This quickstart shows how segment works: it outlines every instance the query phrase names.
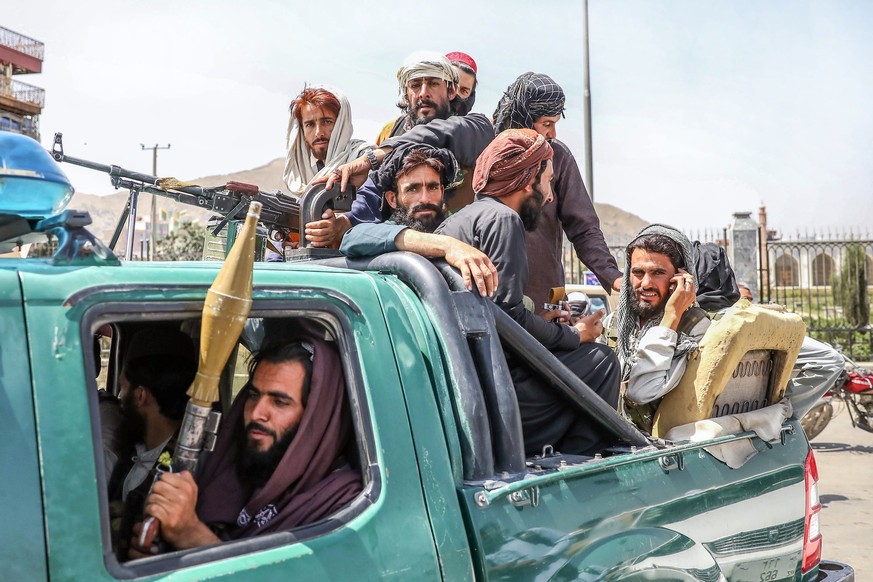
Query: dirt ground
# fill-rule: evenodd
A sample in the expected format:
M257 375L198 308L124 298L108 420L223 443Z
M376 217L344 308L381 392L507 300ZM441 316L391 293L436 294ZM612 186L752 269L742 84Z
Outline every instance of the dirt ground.
M873 521L873 434L852 427L850 418L844 403L835 400L835 416L821 434L812 441L820 477L819 492L822 504L821 523L823 538L823 558L847 563L855 569L857 581L873 580L873 551L869 548L873 542L870 525Z

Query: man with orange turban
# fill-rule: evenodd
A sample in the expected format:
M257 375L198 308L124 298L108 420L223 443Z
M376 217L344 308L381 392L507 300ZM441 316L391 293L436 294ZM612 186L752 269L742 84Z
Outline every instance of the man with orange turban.
M473 179L477 200L451 216L437 229L437 233L454 237L479 249L487 255L497 269L499 283L493 299L499 306L575 373L604 400L614 407L618 404L620 367L613 351L593 342L602 331L602 311L577 319L571 326L560 322L558 312L551 312L543 318L524 308L523 292L528 276L528 264L525 246L525 231L535 230L543 205L551 201L552 148L544 137L529 129L511 129L500 133L478 158ZM544 445L550 445L563 453L592 454L609 445L608 437L599 431L585 414L568 403L526 366L509 360L510 368L519 403L526 453L541 454Z

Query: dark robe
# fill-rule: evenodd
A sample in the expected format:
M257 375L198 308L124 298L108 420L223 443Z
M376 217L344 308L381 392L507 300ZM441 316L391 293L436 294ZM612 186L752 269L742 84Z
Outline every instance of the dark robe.
M534 303L536 309L539 313L548 300L550 288L565 286L564 268L562 263L564 233L573 245L577 255L587 268L595 273L604 289L611 292L614 281L622 275L605 241L597 213L584 185L576 160L565 144L556 139L550 142L554 151L553 164L554 177L553 188L554 201L545 205L537 229L527 234L526 244L530 276L524 290Z
M314 346L313 370L309 398L296 435L269 481L261 489L254 489L239 480L236 467L237 452L243 438L242 426L245 394L237 397L225 421L225 430L220 433L215 449L206 462L199 480L198 517L223 539L240 539L285 530L315 522L333 513L354 499L362 491L361 474L344 463L343 454L350 442L352 427L348 409L342 365L335 349L320 339L304 338Z

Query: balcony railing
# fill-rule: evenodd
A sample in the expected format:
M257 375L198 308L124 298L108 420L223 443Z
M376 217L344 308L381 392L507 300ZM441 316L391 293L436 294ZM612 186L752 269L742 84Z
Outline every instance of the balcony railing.
M44 43L28 37L16 32L0 26L0 45L6 46L20 52L40 60L44 60Z
M40 107L44 107L45 95L44 89L13 79L7 79L0 76L0 94L8 96L18 101L32 104Z

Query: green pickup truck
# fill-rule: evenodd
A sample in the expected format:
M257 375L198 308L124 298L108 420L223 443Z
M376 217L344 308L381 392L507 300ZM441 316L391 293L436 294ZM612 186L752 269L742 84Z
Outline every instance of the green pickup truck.
M85 231L85 217L67 213L50 224L27 219L34 230L55 232L61 245L53 258L7 259L0 262L0 455L6 467L0 486L6 517L0 527L0 579L33 581L166 580L528 580L853 581L849 566L821 561L815 460L797 419L788 419L774 443L744 433L702 442L667 442L646 437L615 413L489 301L463 290L451 268L400 252L354 263L338 258L306 262L256 265L250 323L227 367L221 389L224 410L241 384L246 352L257 346L258 331L276 325L315 328L336 344L342 359L355 435L352 459L365 484L359 496L330 518L295 530L121 563L112 552L100 412L101 390L116 393L120 350L133 331L170 322L197 328L206 292L217 272L217 263L122 263ZM533 458L524 455L519 414L503 350L515 353L615 437L616 445L592 457L567 455L547 448ZM748 438L758 452L739 468L731 468L710 454L707 447ZM94 336L112 329L104 360L95 356ZM0 239L12 221L7 215L0 225Z

